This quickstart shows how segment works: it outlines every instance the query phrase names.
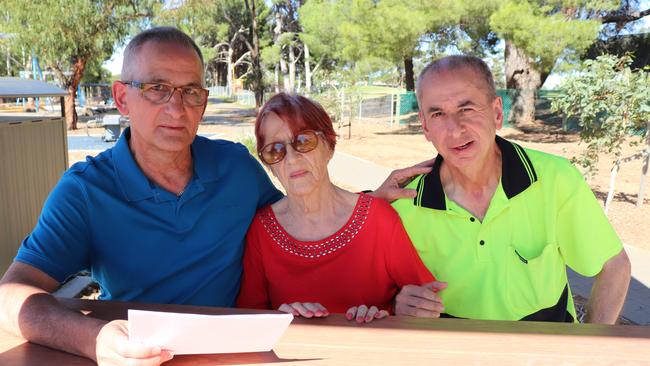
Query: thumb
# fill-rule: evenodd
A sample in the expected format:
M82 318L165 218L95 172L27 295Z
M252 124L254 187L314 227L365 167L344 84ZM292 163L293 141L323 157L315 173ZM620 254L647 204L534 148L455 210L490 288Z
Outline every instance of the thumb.
M438 292L445 289L448 285L447 282L437 281L432 281L434 282L427 283L423 285L423 287L428 288L435 292Z

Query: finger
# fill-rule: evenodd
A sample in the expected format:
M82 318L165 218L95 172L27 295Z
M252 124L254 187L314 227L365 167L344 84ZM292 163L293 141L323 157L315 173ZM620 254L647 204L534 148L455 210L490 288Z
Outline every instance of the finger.
M156 358L161 356L162 351L160 347L156 346L149 346L139 343L131 341L125 340L118 340L115 345L115 349L117 354L125 358L145 359L152 358Z
M375 314L375 318L378 319L382 319L388 316L389 315L388 311L384 310L381 310Z
M440 312L417 308L405 306L404 307L396 308L396 313L400 315L412 316L412 317L435 318L440 318Z
M313 317L313 312L307 309L304 305L304 304L297 302L291 304L292 307L299 312L300 315L304 317L309 318Z
M413 296L409 296L401 294L398 294L396 298L396 304L401 309L405 309L402 307L411 307L416 309L420 309L427 310L440 313L444 311L444 307L442 303L418 297Z
M415 166L402 169L395 172L395 179L401 184L407 180L416 176L430 172L432 168L423 166Z
M403 287L398 296L401 294L416 297L422 298L426 300L430 300L430 301L442 303L442 300L438 294L431 288L426 285L434 286L434 282L421 286L411 285L407 285Z
M368 311L365 317L365 322L367 323L372 321L375 317L375 316L379 311L379 309L375 306L371 306Z
M283 304L277 309L280 311L291 314L295 316L299 316L299 312L290 305L288 304Z
M424 287L428 288L437 293L438 292L447 288L448 284L447 282L437 281L432 281L434 282L427 283L423 285Z
M412 167L432 167L434 164L436 160L436 157L429 159L416 164Z
M318 309L322 312L322 316L324 316L324 317L329 315L329 311L322 305L319 303L314 303L314 304L317 308Z
M313 316L318 317L324 316L323 315L323 313L318 306L317 307L315 303L303 303L303 305L308 311L312 312Z
M368 309L369 308L365 305L360 305L357 310L356 319L357 323L361 323L365 321L365 317L367 313Z
M416 189L406 188L395 188L393 192L391 192L391 196L397 198L415 198L417 195L417 191Z
M356 306L352 306L354 307L351 307L347 310L346 315L347 320L352 320L355 316L357 311L357 307Z

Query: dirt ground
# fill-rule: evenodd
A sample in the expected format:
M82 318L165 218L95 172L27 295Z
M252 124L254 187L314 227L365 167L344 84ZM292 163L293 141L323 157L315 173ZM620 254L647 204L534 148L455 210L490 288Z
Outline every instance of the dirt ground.
M396 124L391 128L388 123L375 123L369 122L353 123L351 136L348 140L348 128L338 130L340 136L336 149L386 167L395 168L405 167L433 157L436 153L434 147L423 137L419 124L402 125ZM650 191L650 186L646 191L645 204L638 208L635 205L638 191L641 168L641 159L623 165L619 171L616 181L616 194L609 210L608 216L619 235L626 244L650 250ZM199 129L200 134L215 134L220 138L239 141L253 135L254 110L248 109L214 100L208 107L204 120ZM510 128L500 130L499 135L517 142L523 146L571 158L580 154L585 146L580 144L577 134L568 134L555 127L545 127L524 132ZM613 159L607 156L600 156L598 175L587 181L602 205L609 189L610 172ZM69 153L70 164L82 160L88 155L96 152L73 151ZM72 135L101 134L101 129L87 129L82 122L79 130L68 132ZM626 147L623 156L629 156L639 151L639 147Z

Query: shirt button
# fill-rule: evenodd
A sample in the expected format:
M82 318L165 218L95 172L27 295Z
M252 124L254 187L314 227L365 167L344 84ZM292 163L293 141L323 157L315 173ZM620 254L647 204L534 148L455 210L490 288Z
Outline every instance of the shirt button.
M479 244L482 246L486 243L485 242L484 240L480 240Z
M470 219L471 222L474 222L475 220L474 216L473 218L472 216Z

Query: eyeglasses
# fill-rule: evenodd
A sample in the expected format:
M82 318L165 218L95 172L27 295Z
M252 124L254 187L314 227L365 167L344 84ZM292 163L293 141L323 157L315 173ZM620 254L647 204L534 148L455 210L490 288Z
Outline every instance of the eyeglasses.
M179 90L181 95L181 99L186 106L203 106L207 101L209 91L203 88L186 86L175 87L171 85L162 83L146 83L135 81L119 81L122 83L141 90L141 95L146 99L155 104L163 104L168 102L177 89Z
M323 133L319 131L309 130L304 130L299 133L288 143L278 142L273 142L266 145L262 148L258 155L262 161L269 165L275 164L281 161L287 155L287 145L289 145L296 151L302 153L306 153L315 149L318 145L318 135L323 135Z

